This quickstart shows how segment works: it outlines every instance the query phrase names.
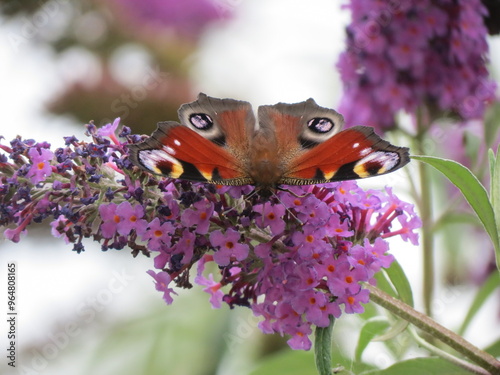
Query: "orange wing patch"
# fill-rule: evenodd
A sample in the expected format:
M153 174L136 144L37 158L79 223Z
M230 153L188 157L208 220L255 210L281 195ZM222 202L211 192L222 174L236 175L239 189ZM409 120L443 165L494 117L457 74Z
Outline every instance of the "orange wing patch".
M408 149L403 147L396 147L383 140L374 133L372 128L359 126L342 131L326 141L300 155L290 163L291 167L281 183L287 184L306 184L363 178L387 173L398 169L409 162Z
M235 184L252 183L246 180L241 163L231 154L223 148L206 139L194 131L181 125L175 126L169 124L160 126L151 137L142 143L131 147L133 162L137 162L143 168L151 172L173 178L177 178L194 181L211 182L225 184Z

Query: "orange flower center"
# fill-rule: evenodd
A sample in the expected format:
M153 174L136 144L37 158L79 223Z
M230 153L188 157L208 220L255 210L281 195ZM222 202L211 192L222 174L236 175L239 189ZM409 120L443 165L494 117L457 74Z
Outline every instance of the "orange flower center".
M403 53L409 53L411 51L411 47L407 44L406 44L402 46L401 49Z

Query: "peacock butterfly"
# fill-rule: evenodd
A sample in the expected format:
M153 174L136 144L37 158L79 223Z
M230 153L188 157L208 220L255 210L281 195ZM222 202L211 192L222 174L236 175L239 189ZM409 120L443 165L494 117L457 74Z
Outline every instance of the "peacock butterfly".
M129 145L131 162L149 172L173 178L224 185L255 185L260 192L269 192L281 185L307 185L363 178L385 174L396 170L410 162L408 148L395 146L377 136L371 127L355 126L342 131L343 117L334 110L318 106L313 99L293 104L277 103L258 107L258 125L249 102L230 99L216 99L200 93L196 101L182 105L178 112L181 123L170 121L160 123L152 136L142 142Z

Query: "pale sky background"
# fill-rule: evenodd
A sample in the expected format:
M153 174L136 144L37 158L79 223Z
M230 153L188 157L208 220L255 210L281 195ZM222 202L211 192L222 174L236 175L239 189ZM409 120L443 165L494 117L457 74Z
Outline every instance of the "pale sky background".
M312 96L320 105L333 107L337 104L341 94L338 74L334 68L338 54L344 49L344 27L349 18L348 13L340 10L339 2L323 0L301 1L286 1L286 11L281 0L242 0L236 3L236 19L213 29L205 35L198 53L190 62L198 89L214 97L231 96L250 101L255 105L302 101ZM161 303L161 295L154 290L153 280L144 272L152 267L152 260L142 256L132 259L128 250L101 252L98 245L86 241L86 251L79 255L71 251L71 246L51 237L27 236L18 245L4 240L0 243L0 302L5 305L5 276L7 262L16 261L18 266L18 299L20 347L27 346L46 339L60 320L76 320L82 303L117 284L113 272L129 275L120 291L112 294L112 302L97 314L99 319L113 321L142 314L142 308L153 300ZM70 51L59 57L48 48L30 41L15 50L6 36L18 31L21 25L0 19L0 105L2 109L0 132L8 141L18 134L39 140L47 140L54 146L63 144L62 136L74 134L81 137L84 130L70 118L50 116L43 112L44 104L68 82L85 73L93 75L94 58L79 51ZM463 306L467 306L471 298L468 290L438 290L436 296L438 305L444 304L436 318L451 327L463 316ZM410 279L419 305L421 262L420 249L398 241L391 241L391 251L402 264ZM488 345L495 336L488 327L492 314L481 314L468 332L481 332L472 339L476 345ZM405 198L406 175L401 170L389 176L361 183L363 187L382 186L393 183ZM140 67L147 61L140 49L133 47L135 52L117 62L118 71L130 72L135 67ZM494 66L500 66L499 48L497 39L491 53ZM40 374L67 374L73 363ZM4 349L6 327L2 316L0 325L1 349ZM497 305L491 302L486 310L497 311ZM47 224L40 229L47 233L50 229ZM0 372L6 360L1 359ZM6 305L0 307L0 311L5 311Z

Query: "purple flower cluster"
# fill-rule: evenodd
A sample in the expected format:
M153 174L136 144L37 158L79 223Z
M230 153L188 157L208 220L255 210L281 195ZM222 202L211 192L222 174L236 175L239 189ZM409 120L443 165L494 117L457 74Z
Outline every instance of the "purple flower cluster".
M100 129L91 124L87 126L91 142L80 141L73 137L65 138L66 146L52 152L48 144L17 138L8 146L0 145L7 154L0 154L0 225L5 226L4 235L16 243L30 223L49 219L53 236L74 244L74 251L84 251L82 239L87 237L100 242L103 250L130 247L134 254L154 255L154 270L148 271L166 302L171 304L175 293L174 286L190 288L192 280L210 294L211 305L217 309L223 302L230 306L247 306L262 319L260 327L264 332L290 335L289 345L295 349L310 349L312 325L323 327L329 325L329 316L362 312L369 298L368 291L362 287L362 282L374 283L375 272L390 266L394 256L387 254L389 246L385 239L396 235L416 245L417 238L416 230L421 224L411 205L398 199L389 188L382 191L360 189L355 182L350 181L319 186L291 187L289 191L279 191L267 200L255 194L248 197L252 186L224 187L156 178L139 170L128 161L127 145L138 141L140 137L131 135L126 126L116 135L118 120ZM209 273L206 269L208 263L215 264L219 274ZM191 278L190 271L195 264L197 273Z
M434 109L456 112L465 119L482 117L486 103L495 99L495 83L488 78L486 55L488 48L486 40L487 30L483 22L483 17L487 11L480 0L437 0L388 2L373 0L351 0L349 7L352 12L352 23L347 27L348 49L341 56L338 64L345 91L339 110L345 116L348 123L377 126L383 130L394 126L394 116L400 109L414 114L418 106L425 104Z

